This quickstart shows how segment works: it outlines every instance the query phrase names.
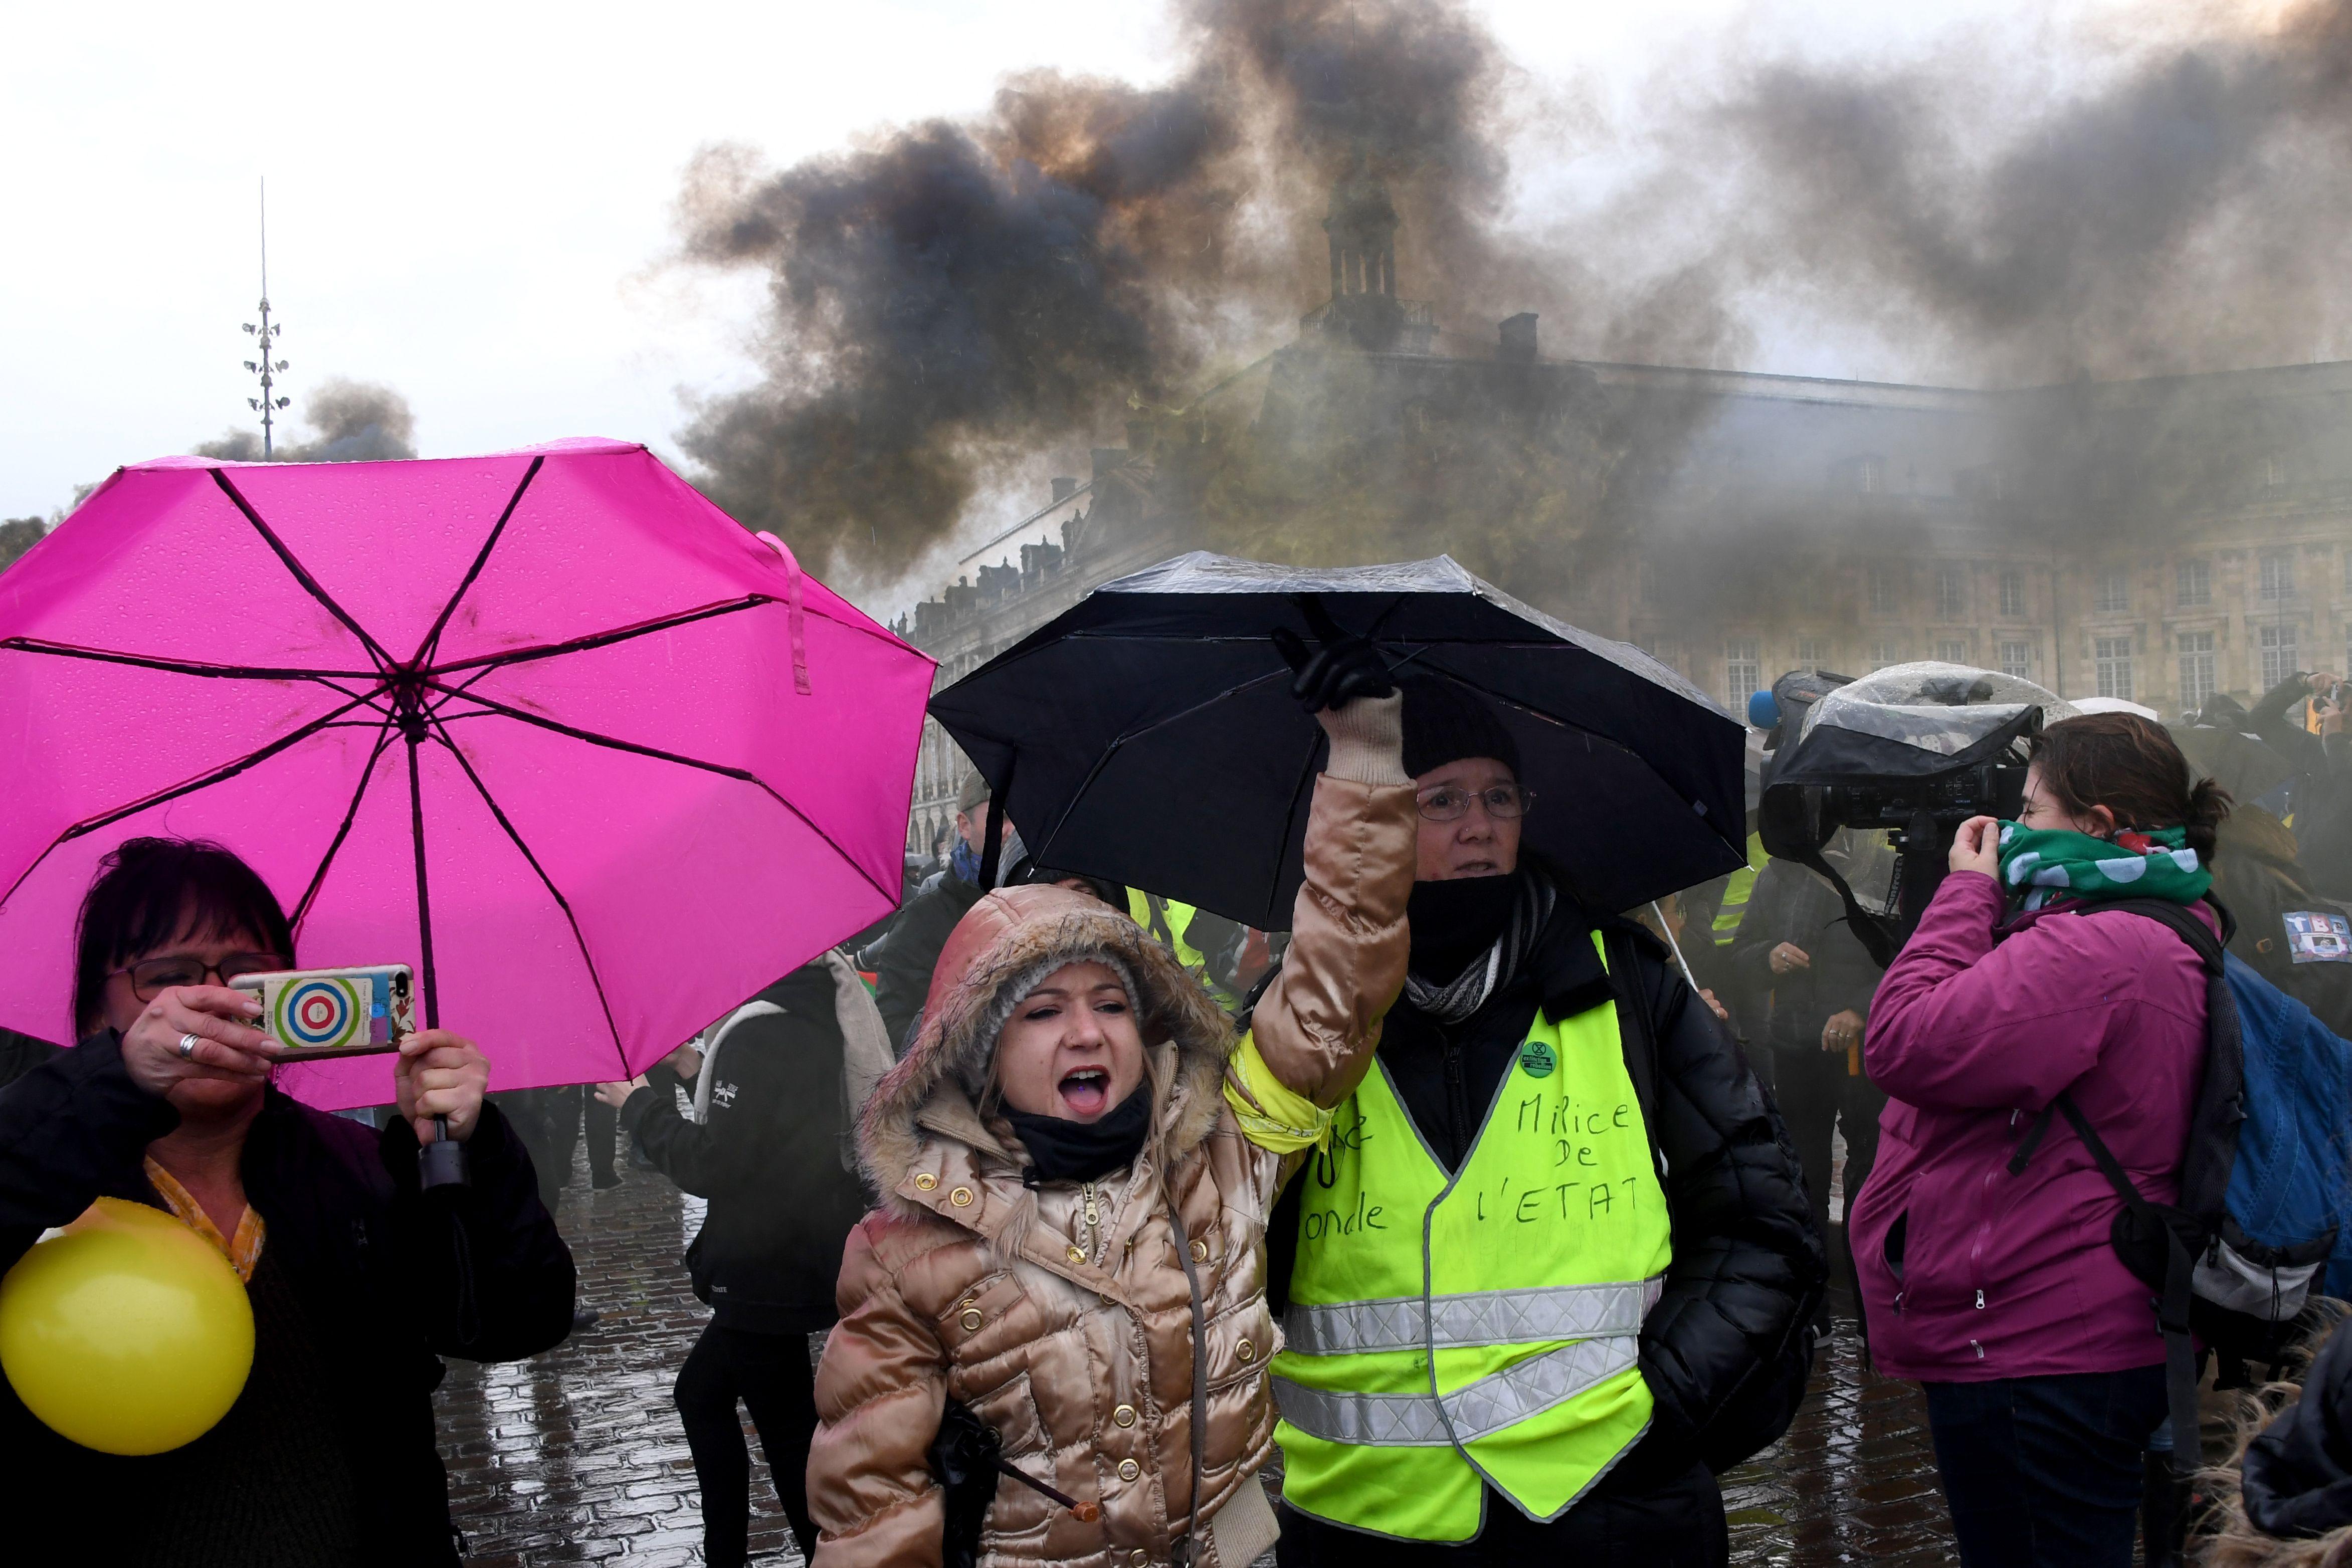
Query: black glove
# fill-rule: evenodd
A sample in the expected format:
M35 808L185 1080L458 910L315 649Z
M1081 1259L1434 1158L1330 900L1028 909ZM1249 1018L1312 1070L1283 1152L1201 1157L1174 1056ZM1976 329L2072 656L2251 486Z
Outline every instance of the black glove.
M1385 698L1396 689L1384 659L1371 640L1349 634L1337 625L1318 598L1307 595L1298 601L1306 619L1322 647L1310 652L1304 639L1287 626L1276 626L1269 637L1294 672L1291 693L1310 713L1341 708L1355 698Z

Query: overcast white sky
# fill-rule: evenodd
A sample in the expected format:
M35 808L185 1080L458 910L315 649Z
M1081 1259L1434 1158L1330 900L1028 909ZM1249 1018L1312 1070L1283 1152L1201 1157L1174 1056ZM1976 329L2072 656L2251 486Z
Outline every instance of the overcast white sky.
M1164 15L1150 0L865 0L860 4L501 5L496 0L290 10L182 2L16 7L0 71L0 210L8 219L0 254L0 517L47 512L121 463L178 451L249 420L242 321L254 319L256 178L269 178L271 304L284 322L293 397L335 374L389 384L410 400L424 455L452 455L589 433L645 441L671 456L684 392L741 383L759 279L669 266L671 206L685 162L703 142L740 140L782 164L890 122L980 109L1003 73L1040 63L1148 81L1166 75L1176 55ZM1929 0L1909 5L1781 0L1495 0L1481 9L1529 77L1626 102L1685 60L1748 47L1865 51L1905 47L1953 24L2032 27L2042 8L1985 0ZM1528 149L1517 165L1541 180L1542 149Z

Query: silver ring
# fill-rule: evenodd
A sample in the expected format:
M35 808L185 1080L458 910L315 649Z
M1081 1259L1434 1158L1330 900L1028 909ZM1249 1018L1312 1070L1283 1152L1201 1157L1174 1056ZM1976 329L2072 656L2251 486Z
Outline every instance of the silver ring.
M196 1034L191 1033L183 1033L176 1043L177 1052L183 1060L192 1059L200 1038Z

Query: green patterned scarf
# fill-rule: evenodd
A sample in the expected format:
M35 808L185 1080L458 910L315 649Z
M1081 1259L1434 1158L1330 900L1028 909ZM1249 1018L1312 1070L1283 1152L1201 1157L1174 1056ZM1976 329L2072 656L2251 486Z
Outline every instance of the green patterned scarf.
M2102 900L2152 897L2188 905L2204 895L2213 879L2195 851L2185 847L2185 833L2179 828L2118 831L2112 842L2073 830L2032 828L2005 820L2000 824L2000 880L2008 890L2025 892L2024 907L2031 910L2062 899Z

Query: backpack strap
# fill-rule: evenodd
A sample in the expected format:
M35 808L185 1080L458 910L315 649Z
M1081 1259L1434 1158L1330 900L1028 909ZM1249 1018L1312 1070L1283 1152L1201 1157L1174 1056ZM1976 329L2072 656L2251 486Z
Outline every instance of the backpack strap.
M2144 1235L2161 1235L2166 1253L2157 1314L2166 1350L2168 1408L2175 1438L2171 1462L2177 1478L2185 1479L2200 1466L2197 1354L2189 1333L2194 1259L2173 1219L2147 1200L2069 1094L2062 1091L2053 1102L2076 1132Z

